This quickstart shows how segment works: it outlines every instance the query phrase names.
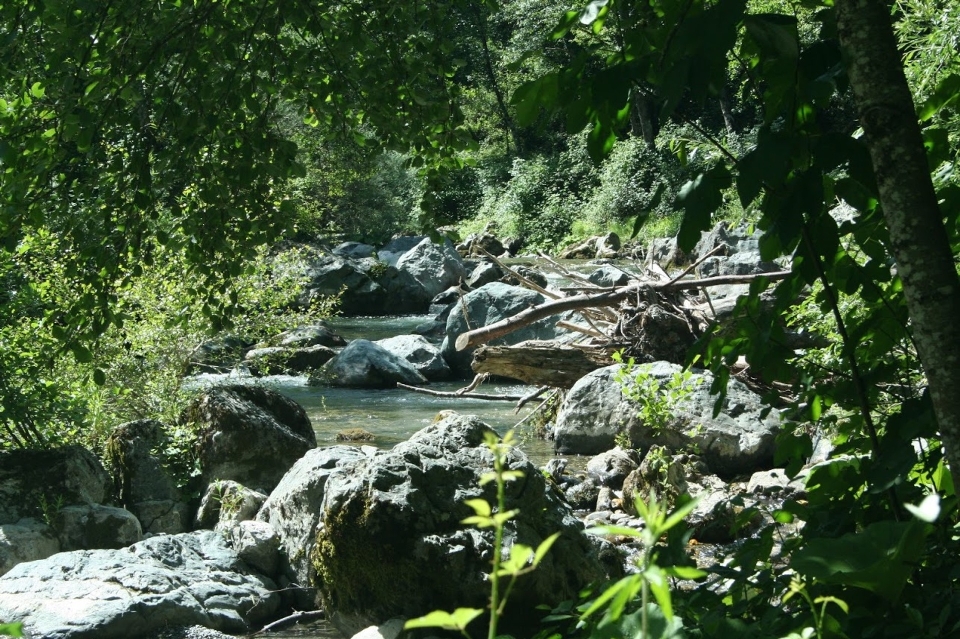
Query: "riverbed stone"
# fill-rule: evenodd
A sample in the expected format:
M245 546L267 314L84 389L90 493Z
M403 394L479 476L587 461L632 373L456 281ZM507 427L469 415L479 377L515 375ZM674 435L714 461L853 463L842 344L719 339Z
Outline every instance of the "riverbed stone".
M60 551L60 543L54 530L44 522L33 518L25 518L16 523L0 524L0 577L19 563L44 559Z
M67 506L59 509L52 518L52 527L56 532L60 541L61 550L68 551L73 550L122 548L142 540L142 530L139 522L134 514L124 509L96 504Z
M244 362L251 374L256 376L286 374L295 375L308 373L321 367L336 356L336 352L331 348L320 345L305 347L267 347L252 349L245 354Z
M321 505L327 480L330 474L340 468L349 468L367 456L361 449L352 446L339 445L311 450L290 469L270 495L257 515L257 520L267 523L278 533L284 573L291 582L301 587L293 593L301 610L315 606L315 591L307 588L314 582L314 567L309 559L316 536L316 530L323 512Z
M69 505L103 503L109 501L111 481L109 476L95 455L81 446L68 446L45 450L17 450L0 452L0 524L17 523L20 519L28 517L41 518L45 516L50 517L57 508Z
M459 335L469 330L492 324L537 304L543 303L545 299L541 294L531 290L494 281L466 294L458 304L454 306L448 317L441 352L455 374L464 376L472 374L470 366L474 349L456 350L455 342ZM563 332L556 328L556 318L546 318L488 343L492 345L515 344L527 340L549 340L555 338Z
M624 286L630 283L631 279L630 275L618 267L611 265L604 265L599 268L588 276L588 280L592 283L604 287L613 287Z
M494 263L485 259L474 269L466 283L469 288L474 289L478 288L486 284L500 280L503 276L503 271Z
M619 490L628 474L639 466L635 450L625 450L619 446L591 458L587 463L586 469L588 474L594 477L599 481L600 485Z
M202 498L200 506L197 512L195 526L199 528L215 529L219 530L228 529L241 522L252 519L256 516L268 496L263 493L246 487L234 481L228 480L217 480L210 484Z
M341 347L346 345L346 340L328 327L321 324L313 324L299 327L279 334L271 341L277 345L294 348L305 348L314 346Z
M379 340L374 343L397 356L407 361L429 381L437 381L450 379L454 374L441 354L439 347L420 335L398 335L390 338Z
M375 247L371 245L359 242L349 241L340 244L332 250L333 254L341 257L357 259L372 257L376 257L377 252Z
M199 433L198 453L205 487L215 480L231 480L266 493L273 489L287 470L310 449L316 446L316 439L311 422L304 409L294 401L273 390L256 386L228 385L209 389L200 394L184 411L181 420L195 425Z
M243 359L245 352L254 345L252 341L241 336L233 335L222 335L203 342L196 347L188 356L183 371L184 375L203 373L223 373L228 372Z
M280 576L280 538L277 532L268 524L262 521L252 520L243 520L236 523L228 529L232 546L242 560L252 568L259 573L275 579Z
M427 236L401 236L393 239L377 251L377 258L391 266L396 266L401 257L421 243Z
M348 259L333 255L321 255L312 260L305 268L305 274L309 281L300 297L300 305L307 306L318 297L339 296L338 310L345 316L385 315L424 312L431 296L411 274L402 272L386 263L372 258L357 260Z
M411 363L369 340L357 339L352 342L310 378L310 383L316 385L326 385L355 388L395 388L397 382L412 385L423 385L428 381Z
M461 257L450 240L445 238L442 243L435 243L430 238L426 238L407 252L397 261L396 268L400 271L409 273L425 289L429 299L445 289L468 279L469 274Z
M625 433L634 447L646 451L655 443L676 451L698 452L712 471L724 477L773 467L774 438L779 431L779 418L775 412L766 410L759 396L737 380L730 380L719 415L713 418L713 409L716 398L709 393L713 375L707 372L695 372L685 386L686 390L664 425L658 429L645 424L639 416L639 406L624 395L621 385L615 378L622 365L618 364L593 371L577 382L567 395L556 419L555 435L557 451L564 454L594 454L613 448L618 433ZM682 369L679 365L664 362L640 366L663 387Z
M491 468L492 456L483 439L494 432L475 417L450 414L388 451L350 466L349 471L333 472L328 476L322 507L324 515L313 551L313 562L318 570L314 584L318 588L324 607L343 633L350 635L369 625L376 625L394 617L414 618L434 610L469 606L483 608L490 594L488 581L493 531L463 525L461 520L475 513L463 502L468 499L494 499L494 484L479 485L479 481ZM507 484L507 509L519 508L519 515L506 523L504 542L508 552L515 542L534 547L555 531L562 534L537 570L519 579L509 601L523 611L539 604L551 605L576 596L580 588L603 574L593 546L583 533L582 526L552 486L516 448L507 455L506 467L524 473L523 478Z
M43 560L20 564L0 579L0 619L22 622L29 636L50 639L123 639L146 636L167 626L197 625L232 633L244 633L275 615L281 602L274 582L250 569L238 556L221 534L207 531L177 535L160 535L120 550L88 550L59 553Z

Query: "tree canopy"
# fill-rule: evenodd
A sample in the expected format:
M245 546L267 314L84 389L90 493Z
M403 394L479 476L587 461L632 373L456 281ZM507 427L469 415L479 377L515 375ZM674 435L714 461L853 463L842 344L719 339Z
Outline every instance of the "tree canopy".
M950 37L958 16L951 4L934 0L804 0L793 4L774 0L592 0L575 7L553 2L470 0L391 2L213 1L66 3L0 2L0 270L3 322L33 321L81 361L90 360L90 342L137 313L118 299L159 260L182 260L188 291L216 323L241 304L228 282L245 271L257 247L282 237L295 213L287 183L308 173L285 117L316 127L324 141L403 153L424 180L422 225L435 230L445 213L476 196L482 170L511 178L510 193L529 231L562 236L569 202L619 170L633 199L609 195L631 227L638 230L664 199L683 213L677 236L681 247L692 247L725 206L736 205L762 229L761 256L790 262L793 275L775 286L761 281L740 302L737 327L708 334L690 357L715 372L720 398L732 365L741 355L761 378L789 382L799 396L778 447L778 458L794 473L811 450L810 425L832 428L844 457L815 472L809 502L776 516L807 523L790 565L819 595L859 602L860 608L831 619L837 637L882 632L871 607L895 604L898 623L922 609L920 628L933 629L932 617L957 617L932 603L939 591L958 596L952 567L932 555L957 550L950 532L911 520L909 506L935 491L946 519L956 520L957 502L951 473L960 468L960 323L960 288L955 263L960 241L960 187L956 175L960 66ZM688 611L710 637L733 631L736 622L785 631L747 590L764 590L768 605L786 589L785 574L771 569L772 533L751 542L728 577L745 587L729 597L726 621L718 621L708 592L691 599ZM815 317L832 325L837 343L820 354L796 353L783 336L788 324ZM630 162L644 154L686 173L674 190L665 173L640 180ZM630 148L630 157L597 173L576 156L578 135L595 163ZM49 274L56 272L71 292L48 304ZM19 370L19 360L0 357L0 391ZM862 562L843 569L838 547ZM693 133L666 142L671 125ZM831 214L840 201L853 212L844 219ZM556 153L552 164L536 154L547 147ZM923 563L910 544L929 552Z

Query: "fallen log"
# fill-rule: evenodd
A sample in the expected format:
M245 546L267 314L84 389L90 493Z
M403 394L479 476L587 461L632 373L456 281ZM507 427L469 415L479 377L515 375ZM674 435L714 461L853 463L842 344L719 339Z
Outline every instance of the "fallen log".
M398 382L396 384L398 388L418 393L437 397L461 399L472 399L492 401L506 401L517 402L523 400L524 396L508 395L501 395L469 392L451 391L437 391L415 386L408 385Z
M748 283L763 277L774 281L783 279L790 275L791 271L778 271L756 275L741 275L721 276L699 279L664 282L646 282L600 293L579 295L547 302L527 309L513 316L492 324L463 333L457 338L455 345L458 352L473 347L503 336L541 319L572 310L616 305L630 297L650 291L686 290L719 285Z
M582 377L592 371L614 363L609 349L579 345L568 345L545 341L529 341L511 346L482 346L475 352L472 365L474 371L518 380L531 385L565 388L570 388Z

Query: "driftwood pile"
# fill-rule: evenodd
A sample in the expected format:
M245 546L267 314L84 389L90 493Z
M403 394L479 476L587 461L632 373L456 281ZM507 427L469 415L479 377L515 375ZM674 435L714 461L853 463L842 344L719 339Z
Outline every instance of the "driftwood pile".
M600 287L543 254L544 262L575 284L559 291L547 290L524 277L492 255L485 255L524 285L541 293L548 300L501 321L463 333L455 340L458 351L477 347L471 367L479 376L470 387L451 393L411 389L436 395L529 401L525 398L480 395L471 392L479 382L489 376L506 377L539 387L567 389L589 372L614 363L613 353L620 351L639 362L660 361L683 363L689 347L714 321L708 289L713 286L749 283L759 277L775 280L786 278L790 271L767 272L760 275L738 275L698 278L692 275L699 264L717 251L712 251L672 278L657 263L648 264L641 276L627 272L630 282L624 286ZM579 335L576 341L530 341L508 346L493 346L488 343L539 320L572 312L578 316L577 320L560 320L557 325Z

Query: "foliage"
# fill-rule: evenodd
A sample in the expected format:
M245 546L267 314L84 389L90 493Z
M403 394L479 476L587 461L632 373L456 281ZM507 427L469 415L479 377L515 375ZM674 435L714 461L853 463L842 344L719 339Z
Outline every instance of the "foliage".
M637 365L632 357L624 361L622 351L613 354L613 360L620 365L614 379L620 386L622 395L639 406L638 416L645 427L656 433L667 427L673 419L675 408L694 392L696 383L691 381L693 374L689 369L676 372L664 385L649 372L649 366Z
M493 454L493 471L484 474L479 481L481 486L491 482L496 483L496 502L493 506L485 499L472 499L465 502L476 514L460 522L476 526L481 529L492 528L494 533L492 568L490 575L491 592L490 599L490 617L488 625L488 639L496 639L499 635L497 629L511 591L519 577L536 569L560 534L556 532L542 541L536 549L517 543L513 544L507 558L503 559L503 535L506 523L518 516L519 510L506 510L506 483L521 479L524 473L506 468L507 455L514 443L513 431L509 431L501 440L492 431L485 434L485 444ZM453 613L435 611L424 616L408 620L403 629L438 628L457 631L469 639L467 627L471 622L482 615L483 611L479 609L458 608ZM502 579L509 578L501 593Z
M683 519L696 507L696 500L689 500L669 514L665 503L660 503L652 493L646 502L640 495L635 496L636 511L644 523L643 529L614 526L598 526L588 530L591 534L604 535L621 535L639 540L642 545L642 551L636 560L637 572L627 576L610 586L583 611L581 619L585 620L602 610L604 615L597 623L597 630L602 631L605 626L636 626L636 620L625 614L628 606L640 596L640 608L632 615L639 618L639 633L630 633L640 637L657 637L665 639L672 637L682 637L683 624L674 614L668 578L698 579L707 575L704 571L688 566L665 566L658 563L658 544L661 539L682 523ZM648 599L651 591L655 598L664 622L655 632L651 630L651 618L657 611Z
M22 624L18 623L9 624L7 623L0 623L0 635L15 637L22 637Z

